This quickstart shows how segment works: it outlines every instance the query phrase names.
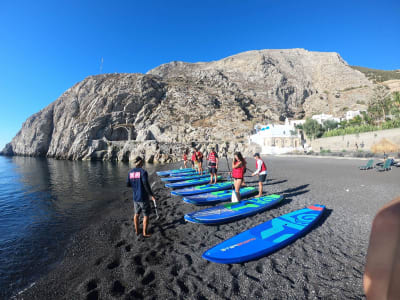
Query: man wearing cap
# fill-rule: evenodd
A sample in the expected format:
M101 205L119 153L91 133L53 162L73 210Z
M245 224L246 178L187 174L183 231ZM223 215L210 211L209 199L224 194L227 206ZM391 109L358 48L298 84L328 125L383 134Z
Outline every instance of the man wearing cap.
M256 170L252 175L252 176L259 175L259 193L257 197L261 197L263 192L263 183L265 182L267 174L267 169L266 165L260 157L260 154L255 152L254 157L256 161Z
M156 201L148 181L148 175L147 171L142 168L143 164L143 159L139 156L134 159L135 167L129 173L127 181L127 186L132 187L133 193L134 211L135 209L134 220L134 224L136 235L139 235L139 216L143 210L143 236L148 237L151 235L147 233L148 221L148 216L150 213L150 208L149 197L151 196L153 201Z

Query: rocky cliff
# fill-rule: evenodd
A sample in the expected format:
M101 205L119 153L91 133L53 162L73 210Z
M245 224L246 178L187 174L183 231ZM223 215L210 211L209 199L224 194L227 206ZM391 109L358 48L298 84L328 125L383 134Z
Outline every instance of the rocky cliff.
M337 53L310 52L303 49L251 51L228 57L218 61L199 63L173 62L159 66L145 74L106 74L89 77L73 86L54 102L28 119L14 138L3 150L3 154L14 155L46 156L64 159L113 159L126 160L138 154L145 155L148 161L165 161L177 158L171 155L195 144L204 148L210 143L216 144L225 152L253 150L246 146L247 137L255 123L282 120L287 117L300 118L317 113L343 114L343 109L363 109L373 94L373 85L362 73L349 67Z

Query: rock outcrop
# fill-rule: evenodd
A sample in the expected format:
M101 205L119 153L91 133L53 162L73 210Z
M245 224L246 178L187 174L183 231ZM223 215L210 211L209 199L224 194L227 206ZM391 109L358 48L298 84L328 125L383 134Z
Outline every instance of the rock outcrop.
M57 100L27 120L20 131L4 149L2 154L13 155L46 156L62 159L107 159L128 160L139 154L144 155L149 162L164 162L178 159L184 149L196 146L205 149L211 143L217 145L222 153L230 153L238 150L251 153L255 147L247 144L247 138L255 123L282 120L287 117L301 118L317 113L343 114L343 109L363 109L373 94L373 84L361 73L349 67L337 53L310 52L303 49L251 51L232 56L218 61L203 63L174 62L162 65L144 74L106 74L89 77L70 88Z

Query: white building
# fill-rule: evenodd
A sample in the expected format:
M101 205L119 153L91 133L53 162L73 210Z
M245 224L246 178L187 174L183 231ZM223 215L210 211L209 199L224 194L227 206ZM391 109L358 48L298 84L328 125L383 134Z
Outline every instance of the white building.
M332 115L324 114L320 114L318 115L314 115L313 114L312 119L317 121L319 124L323 125L324 122L330 120L335 121L339 123L342 120L339 118L333 117Z
M359 110L355 111L347 111L346 114L345 118L347 121L351 120L355 117L359 115L361 115L361 111Z
M295 120L290 122L287 118L284 125L277 124L273 124L263 125L258 124L254 127L256 132L255 134L250 136L249 141L258 144L262 149L261 154L279 154L291 152L295 150L303 151L301 143L301 137L297 130L296 131L295 125L301 124L306 121L300 120Z

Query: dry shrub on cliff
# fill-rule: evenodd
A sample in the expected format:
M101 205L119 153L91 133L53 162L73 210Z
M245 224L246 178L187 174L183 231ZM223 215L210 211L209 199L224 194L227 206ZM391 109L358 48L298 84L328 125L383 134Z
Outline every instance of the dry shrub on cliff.
M374 153L392 153L400 151L400 146L384 138L379 141L379 142L375 144L371 147L371 151Z

